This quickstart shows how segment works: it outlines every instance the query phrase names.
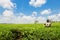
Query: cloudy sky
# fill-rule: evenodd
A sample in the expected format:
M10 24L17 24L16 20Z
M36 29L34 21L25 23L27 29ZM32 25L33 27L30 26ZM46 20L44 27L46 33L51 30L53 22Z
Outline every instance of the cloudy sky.
M35 20L38 20L40 24L41 23L46 23L44 22L48 19L55 21L60 21L60 0L0 0L0 23L34 23Z

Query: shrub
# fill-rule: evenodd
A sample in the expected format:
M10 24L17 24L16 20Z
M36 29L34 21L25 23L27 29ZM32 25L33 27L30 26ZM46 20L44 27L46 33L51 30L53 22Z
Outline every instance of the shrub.
M12 32L12 36L14 40L19 40L17 39L22 40L22 32L20 30L16 29L11 29L13 30L9 30Z

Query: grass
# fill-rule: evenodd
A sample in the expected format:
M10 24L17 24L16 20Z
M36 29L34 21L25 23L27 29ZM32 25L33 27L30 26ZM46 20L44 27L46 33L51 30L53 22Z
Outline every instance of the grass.
M60 29L60 23L52 23L52 26L49 28L47 28L43 25L45 24L0 24L0 31L13 29L18 29L23 30L21 29L31 30L34 29L32 30L36 29L34 30L39 29L41 29L39 30L44 29L51 29L55 30L53 29L58 30Z
M21 30L22 31L22 33L24 35L23 38L22 38L23 40L60 40L60 22L52 23L51 27L45 27L44 24L0 24L0 38L2 38L2 39L0 39L0 40L3 40L4 39L4 40L7 40L7 39L4 39L5 37L3 37L3 38L1 37L2 34L6 33L4 36L6 36L7 35L7 38L8 38L8 36L9 34L8 33L9 33L9 31L13 29ZM8 39L8 40L12 40L12 38L9 37L10 39ZM7 34L8 34L8 35Z

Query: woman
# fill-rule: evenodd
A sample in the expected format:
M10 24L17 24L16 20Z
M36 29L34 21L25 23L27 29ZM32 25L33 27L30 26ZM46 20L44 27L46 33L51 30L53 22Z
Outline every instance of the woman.
M51 21L48 19L44 25L46 26L44 27L51 27Z

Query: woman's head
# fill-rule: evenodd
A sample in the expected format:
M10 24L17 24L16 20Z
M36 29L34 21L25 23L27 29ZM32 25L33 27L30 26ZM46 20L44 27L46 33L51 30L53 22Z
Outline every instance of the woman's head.
M47 22L50 22L49 18L48 20L47 18Z

